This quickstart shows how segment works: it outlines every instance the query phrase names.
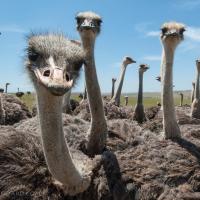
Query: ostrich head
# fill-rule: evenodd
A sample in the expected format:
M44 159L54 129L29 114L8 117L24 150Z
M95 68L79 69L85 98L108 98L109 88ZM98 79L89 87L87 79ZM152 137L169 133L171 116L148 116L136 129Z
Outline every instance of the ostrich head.
M156 79L157 81L161 82L161 76L157 76Z
M185 26L183 24L175 22L167 22L169 23L164 23L161 28L161 34L160 36L162 43L165 45L163 46L172 47L174 50L178 44L184 39L184 35L183 34L185 30Z
M140 64L139 69L139 71L143 73L147 71L149 68L147 64Z
M137 62L130 57L126 56L125 58L124 56L123 62L125 65L132 64L132 63L136 63Z
M36 89L36 91L42 88L54 95L61 96L69 90L73 85L79 74L80 69L83 63L84 58L83 57L83 53L80 46L72 42L61 35L50 34L46 34L42 35L33 34L28 37L28 45L26 59L26 67L29 73L31 79Z
M114 82L115 83L117 79L116 78L112 78L112 82Z
M82 37L91 38L95 39L96 36L100 33L102 20L100 16L95 13L94 13L90 11L86 12L82 12L78 13L76 17L77 25L77 29Z
M200 60L196 60L196 64L198 72L200 72Z

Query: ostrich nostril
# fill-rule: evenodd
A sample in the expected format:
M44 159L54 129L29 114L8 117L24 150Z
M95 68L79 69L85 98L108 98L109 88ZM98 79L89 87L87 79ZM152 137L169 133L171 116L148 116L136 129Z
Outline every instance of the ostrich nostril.
M50 75L50 70L46 70L43 72L43 76L49 77Z
M70 77L67 73L65 77L66 79L66 81L70 81Z

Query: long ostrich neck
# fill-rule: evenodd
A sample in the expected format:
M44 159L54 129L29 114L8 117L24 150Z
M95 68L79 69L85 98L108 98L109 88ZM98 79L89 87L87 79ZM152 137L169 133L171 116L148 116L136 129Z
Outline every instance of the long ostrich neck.
M143 104L143 72L141 71L139 71L139 85L138 98L137 103L139 104Z
M127 65L126 63L122 63L121 72L120 76L119 83L115 96L115 98L120 98L121 93L124 79L126 69Z
M112 90L111 99L114 95L115 87L115 81L112 81Z
M162 102L163 108L164 120L167 119L172 120L173 118L175 122L175 113L173 95L173 81L172 83L173 77L173 71L172 69L173 65L174 53L175 49L173 48L168 47L164 45L163 51L162 68L162 75L161 80L163 89L162 90Z
M67 145L64 138L63 128L62 121L62 104L63 98L61 97L54 96L49 93L44 89L40 89L40 91L37 91L37 95L39 115L41 131L42 140L44 152L47 164L50 171L54 178L60 182L64 185L68 185L72 184L73 185L80 182L81 178L81 175L78 170L75 166L72 159Z
M82 41L83 47L85 54L85 78L86 80L87 92L89 103L91 115L91 125L89 135L89 140L87 146L88 153L92 155L97 154L102 152L105 146L107 134L107 126L105 118L103 104L100 89L96 72L95 61L94 56L94 52L95 38L91 37L89 35L85 36L82 36Z
M83 40L83 46L85 53L86 58L85 69L85 74L87 90L88 97L90 108L91 113L92 117L92 120L98 121L105 118L104 115L103 105L100 88L98 81L96 70L95 62L94 57L94 50L95 40L89 37L85 37Z
M199 99L200 98L199 95L199 82L200 70L198 69L198 65L197 68L196 78L195 91L195 99Z
M0 125L3 124L4 124L4 119L5 121L4 116L5 118L4 114L5 115L4 111L3 104L2 94L0 92Z

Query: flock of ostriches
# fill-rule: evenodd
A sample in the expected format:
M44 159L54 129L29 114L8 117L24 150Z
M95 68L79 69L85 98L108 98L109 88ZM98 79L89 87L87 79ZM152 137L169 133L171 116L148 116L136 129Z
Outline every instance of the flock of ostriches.
M120 98L127 65L135 62L131 57L124 57L121 74L116 92L114 92L114 86L116 79L113 79L112 98L102 99L101 93L96 72L94 52L95 48L95 41L100 32L102 20L100 16L92 12L81 12L76 16L77 30L80 34L81 42L68 39L61 34L31 34L28 39L25 67L34 86L37 98L37 115L32 117L25 105L16 97L0 93L0 153L0 200L62 200L66 199L75 200L127 200L131 199L150 200L187 200L200 199L200 109L199 84L200 60L196 60L197 72L192 104L191 106L174 106L173 97L173 62L175 49L184 38L185 25L175 22L164 23L161 28L160 38L163 49L162 55L161 74L158 78L161 82L161 105L148 110L144 110L143 103L143 74L149 67L145 64L139 65L139 85L138 98L135 110L127 106L120 106ZM71 109L69 102L71 91L79 75L82 65L84 65L86 92L79 106L69 114L62 113L64 108L67 113ZM128 100L126 96L126 105Z

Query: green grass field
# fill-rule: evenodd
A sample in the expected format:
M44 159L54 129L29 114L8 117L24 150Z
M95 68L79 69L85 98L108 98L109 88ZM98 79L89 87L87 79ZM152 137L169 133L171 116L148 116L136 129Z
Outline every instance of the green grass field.
M156 102L160 102L160 98L159 93L145 93L144 96L144 106L147 108L153 106L154 106L158 103ZM36 95L32 94L31 95L25 94L21 99L28 107L31 111L32 109L32 108L35 104L35 96ZM135 106L137 100L137 96L135 95L128 95L129 97L129 101L128 106ZM179 95L175 93L174 96L175 105L179 105L180 103L180 97ZM184 99L183 104L189 104L191 103L190 99L188 95L185 95ZM121 105L125 105L125 101L124 96L121 96ZM78 94L74 94L73 96L72 94L72 98L78 100L78 101L80 100L78 96Z

